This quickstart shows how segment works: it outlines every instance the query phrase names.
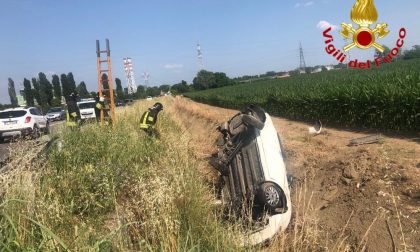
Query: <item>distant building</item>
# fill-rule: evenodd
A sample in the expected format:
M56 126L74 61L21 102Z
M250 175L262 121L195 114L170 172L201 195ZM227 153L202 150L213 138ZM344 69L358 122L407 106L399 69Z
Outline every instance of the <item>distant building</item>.
M274 77L278 79L286 78L290 77L290 74L288 73L284 73L283 75L278 75Z
M310 72L313 73L317 73L322 72L322 67L318 67L316 68L312 71Z
M333 70L335 69L333 65L328 65L330 66L326 66L326 68L328 71Z

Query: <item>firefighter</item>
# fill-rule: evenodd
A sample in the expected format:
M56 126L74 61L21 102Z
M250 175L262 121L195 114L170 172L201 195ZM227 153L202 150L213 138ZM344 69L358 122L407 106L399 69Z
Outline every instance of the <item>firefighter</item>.
M96 98L95 96L95 114L97 122L101 121L100 120L100 118L101 110L103 110L105 107L105 98L104 96L100 96L98 91Z
M155 126L157 121L159 112L164 109L162 104L158 102L159 103L155 103L152 107L148 108L148 111L144 112L140 120L140 128L147 132L150 136L158 135L157 131L155 130Z
M72 92L67 103L66 123L67 126L70 127L77 127L79 123L80 119L80 111L77 104L78 94L73 92Z

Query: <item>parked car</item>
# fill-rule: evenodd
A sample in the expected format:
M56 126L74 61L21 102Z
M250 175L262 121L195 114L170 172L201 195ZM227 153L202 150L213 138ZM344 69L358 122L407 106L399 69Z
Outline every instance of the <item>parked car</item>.
M78 107L80 111L81 121L92 119L96 119L95 109L95 105L96 105L95 99L84 99L79 102L77 102Z
M39 137L42 132L47 133L49 132L49 124L47 118L41 114L41 113L37 108L33 107L28 107L24 108L13 108L0 111L0 142L7 138L10 138L22 136L30 136L33 138Z
M52 121L65 120L65 111L60 107L54 107L49 109L46 115L46 117L48 121Z
M146 100L152 100L153 98L151 96L147 96Z
M123 106L125 105L123 101L121 100L117 100L115 104L117 108L118 107Z
M252 226L256 228L242 241L244 245L254 245L270 239L279 231L287 228L291 218L291 205L289 183L287 173L286 157L281 139L276 130L269 115L261 108L254 106L247 106L239 113L232 117L229 121L222 124L218 129L221 134L217 142L218 152L212 155L209 163L220 172L219 196L225 204L238 215L243 215L251 210L246 219L252 219Z

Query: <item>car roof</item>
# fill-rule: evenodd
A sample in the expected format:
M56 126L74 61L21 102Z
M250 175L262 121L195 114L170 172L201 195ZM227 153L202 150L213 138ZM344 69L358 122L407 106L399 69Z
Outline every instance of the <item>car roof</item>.
M85 103L92 103L93 101L93 103L97 101L94 100L89 100L85 101L81 101L77 102L78 104Z
M3 110L0 111L1 112L13 111L22 110L28 110L32 108L36 108L34 107L16 107L14 108L10 108Z

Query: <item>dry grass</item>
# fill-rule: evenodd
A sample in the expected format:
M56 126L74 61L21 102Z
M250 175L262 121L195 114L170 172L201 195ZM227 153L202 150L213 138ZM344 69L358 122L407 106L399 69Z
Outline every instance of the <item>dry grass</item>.
M124 108L118 112L120 120L115 130L92 125L85 126L79 131L64 131L61 136L62 151L55 147L45 156L26 164L24 162L16 163L12 173L2 174L4 183L0 185L1 196L0 201L0 251L54 250L95 251L169 251L190 250L223 251L235 250L233 226L221 224L218 213L211 204L212 196L205 184L198 178L196 159L191 155L188 137L184 136L179 128L164 112L160 115L158 127L162 137L160 139L150 138L143 132L138 129L138 119L149 104L136 104L132 107ZM26 159L32 157L37 151L27 144L27 148L16 155Z
M145 109L154 102L144 101L118 110L119 121L116 129L100 128L96 125L87 125L79 131L63 131L60 136L62 147L61 152L56 146L46 155L36 159L40 146L34 148L33 142L23 142L14 146L13 169L0 174L0 251L66 251L237 251L241 250L284 251L363 251L374 221L367 230L359 247L351 246L346 235L351 214L339 237L332 239L322 231L313 207L312 190L303 183L292 189L293 218L287 231L280 234L266 246L261 248L240 248L236 242L242 225L224 221L218 208L211 203L214 199L210 188L206 182L214 175L209 173L205 156L212 151L211 146L216 134L208 131L232 115L227 114L223 117L210 109L206 110L182 99L163 100L165 109L159 116L158 128L161 135L160 139L150 138L138 129L138 120ZM192 123L193 119L201 122ZM207 127L202 127L204 121Z

